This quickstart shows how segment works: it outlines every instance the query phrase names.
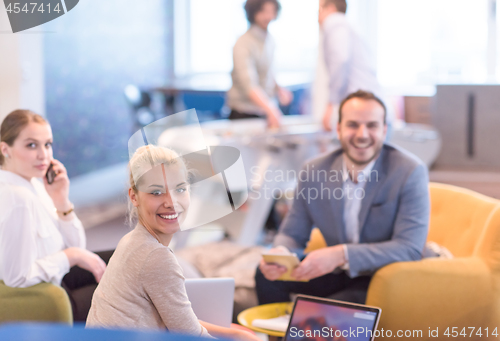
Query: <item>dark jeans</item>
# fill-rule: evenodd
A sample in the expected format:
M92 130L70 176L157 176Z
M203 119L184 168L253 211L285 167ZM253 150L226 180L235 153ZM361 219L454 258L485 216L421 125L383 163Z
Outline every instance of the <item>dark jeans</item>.
M314 296L325 297L348 302L365 304L368 287L372 276L363 276L351 278L344 272L336 274L330 273L307 282L275 281L271 281L267 280L259 269L257 269L255 278L256 284L256 288L259 304L263 304L281 302L290 302L290 293L302 294Z
M93 294L97 286L97 283L92 273L77 266L73 266L70 270L63 278L61 285L66 291L70 299L73 313L73 320L76 322L85 322L90 308ZM110 258L114 251L95 252L99 256L108 264Z
M265 118L265 116L263 116L255 114L242 113L233 109L230 114L228 118L228 119L233 120L241 119L256 118Z

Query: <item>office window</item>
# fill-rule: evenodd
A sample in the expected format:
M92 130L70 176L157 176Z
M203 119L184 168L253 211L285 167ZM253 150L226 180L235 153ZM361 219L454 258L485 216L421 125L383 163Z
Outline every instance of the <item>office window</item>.
M496 41L491 41L492 28L491 23L495 21L494 1L484 0L469 1L465 0L378 0L377 21L377 63L379 80L383 86L432 85L439 83L476 83L488 81L488 74L494 73L494 66L488 65L488 58L495 54Z
M191 73L230 72L232 63L232 47L237 38L246 31L247 27L243 6L244 1L238 0L190 0L190 49Z
M499 34L497 33L495 0L478 0L473 2L465 0L349 0L347 17L368 44L377 67L378 79L384 87L396 89L430 86L439 83L475 83L497 81L500 77L499 56L497 50ZM244 0L175 0L176 8L183 8L183 16L175 15L176 40L175 51L176 55L175 72L177 76L205 73L229 73L232 68L232 48L238 37L246 31L247 25L243 8ZM271 24L270 31L277 43L275 61L276 71L312 71L316 68L319 29L317 22L318 0L281 0L282 12L277 21Z
M229 73L232 68L232 49L235 42L248 28L243 7L245 0L176 0L174 3L176 16L174 16L175 24L175 72L177 76L189 75L203 73ZM282 10L277 21L271 23L269 29L276 41L277 47L275 57L276 71L312 71L316 64L319 27L317 21L318 2L307 0L281 0Z

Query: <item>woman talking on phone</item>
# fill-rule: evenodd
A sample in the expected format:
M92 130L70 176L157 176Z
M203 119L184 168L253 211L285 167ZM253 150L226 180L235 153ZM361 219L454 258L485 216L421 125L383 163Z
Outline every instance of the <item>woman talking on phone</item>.
M51 127L43 117L28 110L15 110L6 117L0 128L0 279L7 286L23 288L43 282L49 282L64 287L69 294L75 321L84 321L87 315L93 290L103 275L106 265L99 256L85 249L86 240L83 226L74 213L74 206L69 200L69 181L66 170L62 163L53 159Z

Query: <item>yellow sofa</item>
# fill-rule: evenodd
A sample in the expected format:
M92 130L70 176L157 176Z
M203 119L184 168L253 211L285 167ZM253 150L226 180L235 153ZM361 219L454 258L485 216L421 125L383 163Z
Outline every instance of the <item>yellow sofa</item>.
M394 339L399 330L406 334L405 340L421 340L429 339L429 331L434 335L437 327L438 337L432 339L492 339L500 339L490 334L496 329L500 336L500 201L463 188L444 184L430 183L431 213L428 241L433 241L447 248L454 255L453 259L430 258L415 262L401 262L388 265L376 272L370 284L366 304L383 308L378 330L391 331L392 337L380 337L376 340L385 340ZM309 251L326 245L319 231L314 231L308 247ZM480 327L482 336L475 335ZM450 337L444 335L448 328ZM467 336L459 335L464 330ZM487 327L489 338L485 338Z
M0 281L0 323L20 321L33 321L56 322L73 325L73 318L71 304L68 296L63 288L49 283L42 283L26 288L13 288L5 285L3 281Z

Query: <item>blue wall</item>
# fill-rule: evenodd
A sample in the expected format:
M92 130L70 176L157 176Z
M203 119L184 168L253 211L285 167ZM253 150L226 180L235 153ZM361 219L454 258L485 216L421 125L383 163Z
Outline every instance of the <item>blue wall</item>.
M44 31L50 31L44 35L44 51L46 98L46 112L53 129L55 157L66 165L70 177L128 160L127 141L131 134L132 124L131 115L123 94L124 87L128 84L135 84L143 86L157 86L163 84L172 73L172 0L153 0L143 1L121 0L83 0L76 7L65 15L43 26Z

